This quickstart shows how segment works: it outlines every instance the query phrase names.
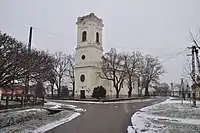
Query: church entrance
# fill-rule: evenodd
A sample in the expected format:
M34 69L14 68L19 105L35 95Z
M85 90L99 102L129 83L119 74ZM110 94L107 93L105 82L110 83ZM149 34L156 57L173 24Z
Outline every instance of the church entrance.
M85 99L85 90L80 90L80 97L81 99Z

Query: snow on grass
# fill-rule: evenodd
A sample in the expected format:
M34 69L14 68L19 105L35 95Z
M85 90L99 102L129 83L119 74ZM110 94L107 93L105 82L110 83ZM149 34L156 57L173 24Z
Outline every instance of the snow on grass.
M39 127L41 127L56 121L59 121L63 119L68 118L75 113L75 112L67 110L54 114L48 115L48 112L47 114L41 113L40 114L42 115L38 115L36 112L35 116L36 115L39 117L34 117L31 119L27 121L21 122L17 124L13 125L11 125L7 127L0 129L0 132L5 133L31 133Z
M56 127L70 121L75 118L81 115L80 113L73 113L70 117L64 118L60 120L50 123L39 128L33 131L33 133L43 133Z
M27 110L15 111L8 112L2 113L0 113L0 129L11 126L12 125L14 125L25 122L25 121L29 121L36 118L41 118L46 114L49 112L43 109L25 109Z
M199 129L200 121L200 108L195 108L191 107L191 101L183 101L183 105L181 101L182 100L177 100L173 98L170 98L164 102L145 107L146 108L139 109L141 110L137 112L131 117L132 125L133 126L128 126L127 131L128 129L128 133L171 133L178 132L183 133L187 132L189 126L189 130L191 129L192 132L200 132L200 127ZM200 107L200 103L198 100L196 105ZM181 129L177 129L177 127L181 127Z
M60 108L64 110L60 112L54 114L50 114L48 113L50 112L45 109L35 108L17 111L12 111L4 113L0 113L0 132L11 133L32 133L34 130L34 133L39 132L44 132L51 129L56 127L57 126L66 123L64 122L68 122L82 114L80 113L86 110L84 110L80 108L76 108L76 106L72 105L65 104L54 102L49 102L45 103L45 108Z
M136 112L131 118L132 124L133 124L132 126L128 126L128 133L153 133L157 131L158 132L163 130L164 129L164 125L159 125L152 123L150 119L149 119L147 114L143 112Z

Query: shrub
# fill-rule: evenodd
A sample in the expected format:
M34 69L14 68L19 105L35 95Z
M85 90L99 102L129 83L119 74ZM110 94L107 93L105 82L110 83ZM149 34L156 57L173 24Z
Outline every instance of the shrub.
M61 96L64 97L68 97L69 95L69 91L67 86L63 86L61 89Z
M102 86L98 86L94 88L93 91L92 98L97 98L97 99L101 98L105 98L106 96L106 89Z

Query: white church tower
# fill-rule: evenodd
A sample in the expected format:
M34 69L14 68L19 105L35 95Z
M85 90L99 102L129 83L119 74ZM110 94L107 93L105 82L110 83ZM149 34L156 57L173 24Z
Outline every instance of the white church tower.
M76 96L80 96L83 98L86 96L91 96L93 91L93 88L102 85L102 81L98 74L100 61L101 61L101 57L103 56L102 37L103 24L102 19L98 18L94 13L89 13L91 14L82 17L78 17L76 24L77 24L77 42L75 58L75 94Z

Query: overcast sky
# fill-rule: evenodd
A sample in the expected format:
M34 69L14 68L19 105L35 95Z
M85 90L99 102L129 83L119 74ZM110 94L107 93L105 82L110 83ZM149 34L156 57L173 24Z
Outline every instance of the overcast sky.
M50 51L51 52L61 51L67 53L71 53L74 49L76 45L76 20L78 16L89 14L90 12L94 12L98 17L102 18L105 26L104 27L103 44L105 52L109 50L111 47L115 48L119 51L128 52L135 50L140 51L146 54L151 54L155 56L159 56L161 61L166 61L163 63L166 73L161 79L167 82L179 82L183 74L183 70L186 66L186 52L170 60L168 60L171 56L175 55L184 50L191 44L189 40L189 30L196 34L198 29L200 28L200 0L0 0L0 30L7 33L21 41L27 42L29 28L31 25L34 29L33 34L33 47Z

